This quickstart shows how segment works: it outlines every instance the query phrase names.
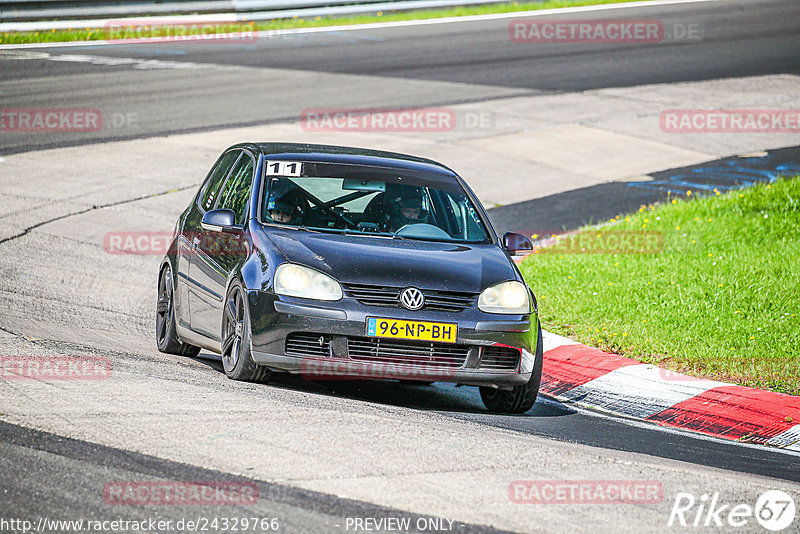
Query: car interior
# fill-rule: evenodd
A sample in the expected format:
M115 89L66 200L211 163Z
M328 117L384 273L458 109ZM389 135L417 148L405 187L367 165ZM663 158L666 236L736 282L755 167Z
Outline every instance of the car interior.
M271 179L263 211L264 220L271 223L284 224L324 230L343 230L367 233L388 233L406 237L467 241L486 241L488 234L467 196L437 189L379 181L344 178L277 177ZM290 203L295 211L291 222L278 222L271 217L272 210ZM409 210L402 205L411 196L418 205ZM404 216L408 212L414 213L413 217Z

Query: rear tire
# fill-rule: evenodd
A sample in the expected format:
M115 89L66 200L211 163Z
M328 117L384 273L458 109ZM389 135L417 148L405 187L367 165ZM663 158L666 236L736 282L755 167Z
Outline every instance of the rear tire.
M252 359L250 345L250 319L249 308L245 292L239 282L234 282L229 289L224 303L222 327L222 359L224 372L229 379L254 382L267 380L271 377L272 373L267 367L256 364Z
M193 357L200 353L201 348L181 342L177 335L175 321L174 306L173 279L170 266L166 265L162 270L159 276L156 316L156 338L158 351L166 353Z
M491 412L521 414L526 412L533 407L538 396L542 375L543 349L543 339L541 327L538 324L537 347L535 353L535 364L528 383L516 386L511 390L502 390L490 387L480 387L480 395L487 409Z

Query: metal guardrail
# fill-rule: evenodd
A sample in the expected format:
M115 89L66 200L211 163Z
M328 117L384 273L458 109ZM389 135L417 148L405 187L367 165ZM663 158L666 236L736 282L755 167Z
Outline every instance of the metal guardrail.
M266 11L270 12L308 8L321 8L355 6L362 4L373 4L376 0L168 0L164 1L146 0L118 0L114 2L102 2L81 0L69 2L61 0L0 0L0 22L42 21L49 20L80 19L102 19L122 17L143 16L240 13L245 14ZM379 4L408 4L409 0L399 2L388 0ZM450 5L458 5L466 2L451 1ZM425 0L416 0L421 4L425 4Z
M103 27L123 22L134 26L154 24L162 25L188 23L205 24L297 18L353 15L357 14L464 6L507 2L509 0L382 0L285 0L168 0L163 2L134 0L119 0L107 3L81 1L65 2L61 0L0 0L0 32L29 32L90 27L94 28Z
M89 1L79 1L67 2L56 0L33 1L29 0L0 0L0 22L25 21L32 21L52 19L89 18L105 18L121 16L133 16L149 14L157 15L162 14L185 13L233 12L233 3L229 0L173 0L164 2L132 0L101 3Z

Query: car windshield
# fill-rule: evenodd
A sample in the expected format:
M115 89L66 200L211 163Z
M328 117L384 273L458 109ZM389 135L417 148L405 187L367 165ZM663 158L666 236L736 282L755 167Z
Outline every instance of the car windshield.
M358 166L297 163L295 168L289 168L285 163L267 162L267 167L262 209L262 222L297 227L315 231L399 237L426 240L483 243L490 242L489 233L471 200L457 182L439 177L428 179L418 174L402 174L396 170Z

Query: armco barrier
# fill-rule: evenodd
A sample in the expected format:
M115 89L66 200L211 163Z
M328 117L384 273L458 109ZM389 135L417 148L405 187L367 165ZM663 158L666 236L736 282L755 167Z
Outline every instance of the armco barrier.
M299 17L347 15L383 11L396 11L455 6L498 3L506 0L393 0L378 2L374 0L177 0L162 2L139 0L122 0L106 3L82 0L68 2L56 0L33 1L29 0L0 0L0 31L32 31L102 26L109 19L121 18L175 15L177 23L183 17L189 16L216 21L264 20Z

